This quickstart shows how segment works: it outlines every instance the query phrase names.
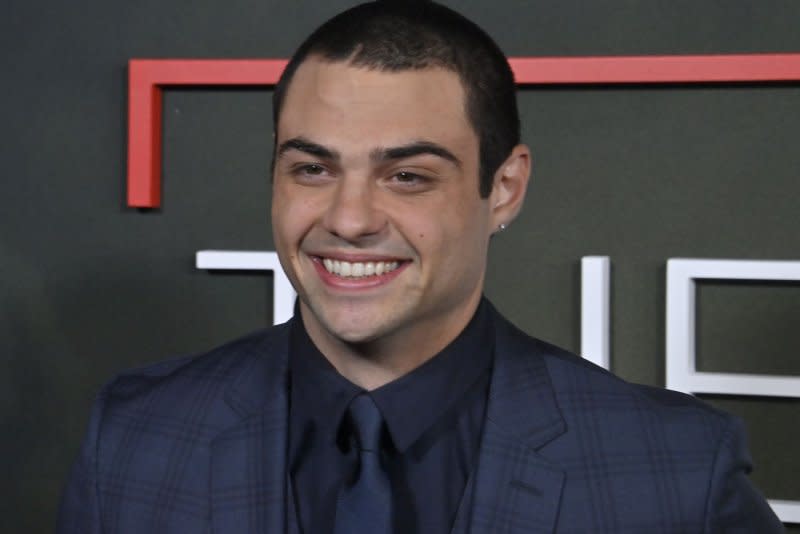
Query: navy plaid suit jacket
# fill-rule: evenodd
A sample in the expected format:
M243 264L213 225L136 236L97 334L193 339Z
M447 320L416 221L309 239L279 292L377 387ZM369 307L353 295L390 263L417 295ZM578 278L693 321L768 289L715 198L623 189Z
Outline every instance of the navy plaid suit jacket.
M456 534L591 533L684 533L735 532L769 534L784 529L747 477L750 463L739 421L683 394L628 383L574 355L525 335L495 313L496 356L478 464L470 485L472 492L469 507L453 527ZM87 436L62 499L58 529L59 534L156 534L179 533L252 534L296 532L291 503L287 503L288 327L282 324L199 356L166 362L121 375L102 390L94 407Z

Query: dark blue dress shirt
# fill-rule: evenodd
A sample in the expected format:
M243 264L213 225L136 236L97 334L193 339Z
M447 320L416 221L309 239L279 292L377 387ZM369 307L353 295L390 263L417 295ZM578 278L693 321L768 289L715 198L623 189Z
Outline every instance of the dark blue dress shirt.
M394 533L450 533L468 480L475 468L486 405L494 351L494 333L488 305L483 301L463 332L441 352L411 372L369 393L381 411L388 429L388 445L382 453L392 487ZM299 320L293 322L290 340L291 403L290 410L290 473L298 522L303 534L324 534L332 531L338 490L356 469L358 460L350 442L344 415L351 400L364 390L341 376L314 345ZM413 340L409 340L409 351L414 351Z

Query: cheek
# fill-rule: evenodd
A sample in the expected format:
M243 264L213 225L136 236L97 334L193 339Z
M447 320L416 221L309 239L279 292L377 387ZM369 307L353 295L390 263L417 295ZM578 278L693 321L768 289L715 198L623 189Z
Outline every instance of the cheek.
M276 239L280 237L290 241L305 233L317 218L320 210L320 202L316 199L295 190L280 189L276 187L273 194L272 209L272 222Z
M455 261L464 262L461 270L470 270L474 268L482 269L488 251L487 212L483 204L473 203L467 207L461 206L451 214L451 218L444 223L446 233L443 237L444 241L441 246L446 247Z
M437 259L438 263L457 265L467 262L471 264L480 259L484 253L482 243L483 239L481 231L482 226L476 219L479 215L473 212L472 216L467 218L455 217L451 211L448 216L443 217L431 222L424 228L419 228L417 234L417 242L422 253Z
M487 216L486 206L482 202L468 201L463 199L453 200L453 196L445 196L443 200L424 207L420 206L407 206L402 210L395 210L392 218L405 229L405 235L410 236L422 253L445 256L473 255L469 251L479 251L486 240Z
M291 209L286 203L282 205L273 207L272 214L272 227L273 239L276 250L280 255L287 259L295 257L295 250L299 247L301 223L298 220L296 211Z

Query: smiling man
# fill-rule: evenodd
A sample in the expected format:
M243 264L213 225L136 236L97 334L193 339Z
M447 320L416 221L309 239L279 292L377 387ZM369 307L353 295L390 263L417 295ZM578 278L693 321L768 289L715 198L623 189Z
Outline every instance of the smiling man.
M384 1L360 5L328 21L304 42L290 61L274 93L273 235L281 262L299 296L294 319L203 354L124 374L104 388L93 413L89 433L61 504L60 533L324 533L347 534L707 532L781 532L781 525L747 477L750 465L739 421L684 395L625 382L576 356L525 335L505 320L482 296L490 237L510 224L523 204L530 168L530 153L520 140L513 75L500 49L482 30L453 11L432 2Z
M514 146L495 174L489 196L479 195L479 137L466 116L464 90L457 74L440 66L391 72L311 57L298 66L287 91L277 126L277 158L274 170L273 230L282 265L300 296L300 311L312 341L344 377L367 389L374 389L413 370L448 345L465 328L481 300L489 237L503 224L510 223L522 203L528 176L529 156L525 146Z

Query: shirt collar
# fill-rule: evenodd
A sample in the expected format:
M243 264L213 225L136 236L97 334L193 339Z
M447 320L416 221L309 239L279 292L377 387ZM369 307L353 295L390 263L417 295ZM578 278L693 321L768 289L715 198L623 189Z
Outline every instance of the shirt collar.
M302 434L309 425L315 429L315 439L323 439L335 443L339 425L351 400L364 390L342 376L315 346L305 330L299 311L296 308L290 331L289 356L289 367L291 384L290 403L290 427L293 435L299 440Z
M402 453L445 416L458 414L458 409L474 384L482 377L490 374L494 351L494 337L490 311L486 301L482 299L473 317L463 331L439 353L409 373L375 390L370 393L384 416L395 447ZM408 350L414 350L412 345Z
M439 353L409 373L369 393L382 413L397 451L403 452L448 413L456 413L461 401L477 381L491 371L494 349L494 338L490 308L483 298L473 317L463 331ZM292 427L298 431L309 421L314 422L321 439L337 440L339 426L351 400L364 390L342 376L314 345L307 333L298 312L292 322L290 338L291 407L290 416ZM414 350L413 341L409 341L409 352Z

